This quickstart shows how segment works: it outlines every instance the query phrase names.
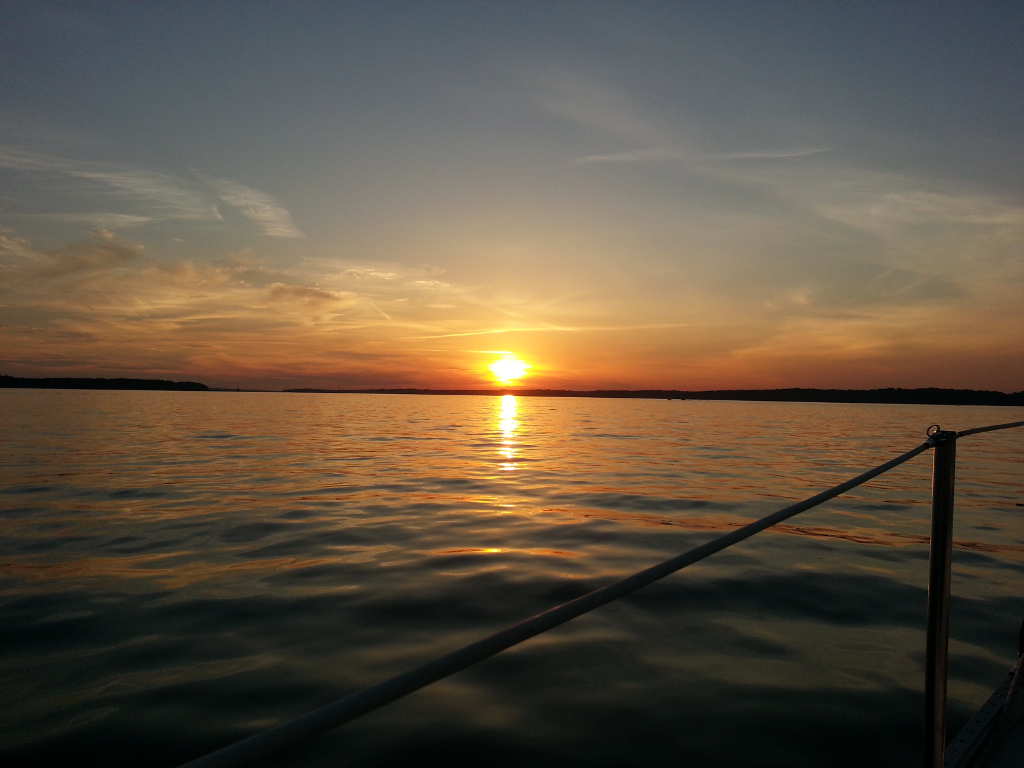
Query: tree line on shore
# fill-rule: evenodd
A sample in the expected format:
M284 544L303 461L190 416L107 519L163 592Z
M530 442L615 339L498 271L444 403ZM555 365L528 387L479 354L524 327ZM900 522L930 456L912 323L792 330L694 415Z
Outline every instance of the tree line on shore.
M513 394L518 396L717 400L899 404L968 405L999 405L1024 406L1024 392L1008 393L989 390L938 388L890 388L871 389L835 389L805 388L702 390L586 390L519 388L458 389L396 388L327 389L303 388L282 390L291 393L417 394L424 395L496 395ZM87 378L65 377L31 378L0 375L0 388L95 389L120 390L222 391L199 382L127 378Z

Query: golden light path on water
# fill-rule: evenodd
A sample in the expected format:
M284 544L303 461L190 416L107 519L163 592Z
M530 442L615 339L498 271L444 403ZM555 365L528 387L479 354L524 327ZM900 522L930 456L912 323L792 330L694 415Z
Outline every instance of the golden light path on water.
M500 399L498 409L498 427L501 432L501 446L499 453L507 460L500 466L503 471L514 471L517 467L516 460L516 434L520 425L518 418L518 403L515 395L505 394Z

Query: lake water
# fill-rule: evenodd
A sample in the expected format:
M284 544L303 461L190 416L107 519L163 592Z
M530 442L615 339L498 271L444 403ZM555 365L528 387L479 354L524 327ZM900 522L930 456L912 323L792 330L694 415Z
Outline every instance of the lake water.
M171 766L375 682L694 545L842 480L920 443L930 422L954 429L1024 419L1020 408L476 397L0 390L0 753L6 766L43 764ZM278 765L396 766L431 758L456 766L582 765L845 766L916 764L920 740L931 454L927 453L861 488L644 590L376 712L274 762ZM968 437L959 442L952 632L951 727L955 729L1002 680L1015 654L1017 628L1024 612L1024 429Z

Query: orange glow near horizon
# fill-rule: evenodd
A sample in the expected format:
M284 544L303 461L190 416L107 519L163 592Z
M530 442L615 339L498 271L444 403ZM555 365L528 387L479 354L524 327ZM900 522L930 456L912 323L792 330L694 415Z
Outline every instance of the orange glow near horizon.
M505 385L515 383L520 379L524 377L531 366L513 355L506 353L498 359L491 363L488 367L497 383Z

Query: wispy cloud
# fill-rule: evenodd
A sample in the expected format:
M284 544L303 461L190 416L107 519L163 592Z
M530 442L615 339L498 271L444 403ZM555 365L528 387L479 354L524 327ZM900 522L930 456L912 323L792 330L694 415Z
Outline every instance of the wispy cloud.
M265 236L280 238L302 238L306 236L296 227L289 211L274 198L268 194L234 181L196 174L214 189L220 200L236 209L244 216L255 224Z
M657 111L645 110L631 92L573 73L556 71L546 75L538 100L541 106L549 113L574 123L600 139L613 142L628 149L582 155L572 161L577 165L620 164L665 161L693 164L721 161L784 160L802 158L830 151L826 147L804 146L718 152L710 152L704 142L699 140L687 126L679 122L655 118Z
M16 294L25 294L28 287L30 291L52 291L61 296L66 295L67 285L62 282L67 277L79 278L85 275L114 270L131 263L137 264L143 253L142 245L121 241L109 230L95 230L89 240L66 247L47 251L37 250L27 241L0 230L0 270L8 272L6 291L0 291L0 302L12 306L20 300ZM52 281L61 282L59 289Z
M166 220L202 221L223 221L216 204L218 200L236 209L265 236L279 238L301 238L305 235L297 228L288 209L271 195L235 181L194 172L191 179L168 173L31 152L16 147L0 146L0 168L61 178L64 190L92 201L98 196L130 206L130 211L92 212L57 212L42 214L71 223L91 224L102 228L117 229Z
M20 218L31 220L48 220L87 225L104 230L117 230L140 226L147 224L154 221L154 217L108 212L89 212L85 213L57 213L15 214Z
M221 218L208 196L184 179L165 173L72 159L32 152L13 147L0 146L0 167L16 170L56 175L64 178L68 191L92 195L105 193L114 198L140 205L150 218L194 220L217 220Z
M648 324L574 326L558 325L549 325L476 330L415 337L417 339L432 339L466 337L518 333L537 333L554 332L569 333L606 332L665 329L690 327L690 323L654 323Z
M220 214L199 191L190 188L181 180L171 175L144 170L128 169L93 170L77 169L67 172L74 177L106 187L115 195L130 201L143 201L153 208L156 216L171 219L200 220L220 220Z
M0 305L9 321L27 328L40 321L51 328L71 323L109 330L111 334L172 334L183 328L194 329L199 321L205 333L220 327L226 335L246 335L255 343L268 327L324 335L324 343L334 344L332 333L385 328L391 333L432 332L438 327L417 322L418 313L432 295L414 291L409 299L401 294L402 286L391 280L364 287L297 269L268 269L242 252L214 264L196 260L176 261L147 256L143 246L105 230L94 230L87 239L44 250L13 233L0 229Z
M57 157L30 152L16 147L6 146L0 146L0 167L18 170L33 171L45 171L66 172L78 166L72 161Z
M37 253L28 241L7 230L0 229L0 271L12 271L22 267L25 263L30 262L36 258Z
M556 70L543 72L539 79L543 85L537 98L541 107L551 114L570 121L587 130L633 144L648 145L658 145L668 143L668 138L663 130L639 111L626 91L609 86L577 73Z
M688 156L681 151L668 148L646 148L610 153L586 155L575 159L573 162L578 165L615 164L636 163L657 160L683 160Z
M393 280L399 276L396 271L383 270L372 267L364 267L357 266L346 268L342 274L358 279Z
M807 148L709 153L694 152L672 147L649 147L611 153L585 155L574 160L574 164L581 165L644 163L654 161L665 161L698 164L719 161L769 160L784 160L808 157L828 152L827 148Z
M340 297L332 292L310 286L275 283L270 286L269 297L274 300L295 300L307 302L336 302Z
M984 226L1019 226L1024 224L1024 210L1021 206L1008 204L989 197L943 193L905 187L894 189L869 191L858 199L828 204L821 207L822 213L828 217L857 227L884 232L894 228L936 223Z
M374 301L372 299L366 298L365 301L367 305L371 307L371 309L375 311L384 319L389 322L393 321L393 317L386 312Z
M727 160L777 160L801 158L828 152L829 148L821 147L801 148L771 150L728 152L711 154L706 157L710 159Z

